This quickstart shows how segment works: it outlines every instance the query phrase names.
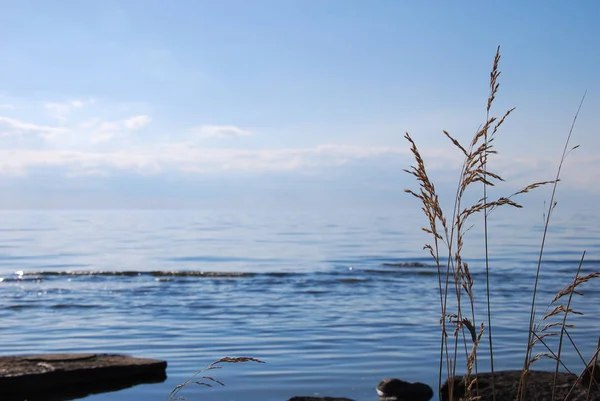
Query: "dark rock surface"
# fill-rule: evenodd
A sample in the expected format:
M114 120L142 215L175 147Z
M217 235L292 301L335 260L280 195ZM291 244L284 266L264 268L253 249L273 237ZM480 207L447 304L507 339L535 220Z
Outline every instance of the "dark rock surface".
M573 374L559 372L557 378L555 400L584 401L600 401L600 387L596 382L590 384L590 397L587 399L589 379L576 384L577 376ZM553 399L552 395L554 380L554 372L530 371L528 375L527 390L524 400L549 401ZM495 395L495 401L514 401L517 396L521 373L520 369L511 371L499 371L494 373ZM473 394L481 396L481 401L493 401L492 384L492 373L479 373L476 386L478 392ZM453 399L457 400L464 397L465 391L465 382L463 376L452 380L454 384ZM441 400L449 401L449 386L450 380L447 380L441 388Z
M417 382L415 383L406 382L398 379L390 378L386 378L379 383L376 389L380 401L429 401L433 396L433 391L431 387L425 384Z
M162 382L166 379L166 361L118 355L102 354L45 354L41 355L0 357L0 400L22 400L26 398L30 401L39 400L49 401L79 398L91 394L118 390L138 384Z
M600 391L600 360L587 368L582 375L582 384L586 386L590 385L595 386Z

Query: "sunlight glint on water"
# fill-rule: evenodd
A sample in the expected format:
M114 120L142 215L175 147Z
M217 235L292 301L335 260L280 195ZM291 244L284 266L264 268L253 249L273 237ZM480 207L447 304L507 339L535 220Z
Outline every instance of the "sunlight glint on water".
M375 399L374 387L381 378L392 376L436 385L439 350L439 297L435 267L389 267L386 262L432 263L422 248L428 238L418 230L424 218L402 211L379 215L365 212L329 214L307 213L278 213L110 211L40 212L3 212L0 233L0 314L0 354L5 355L57 352L114 352L168 360L167 382L87 397L89 401L166 400L171 389L202 367L223 356L252 356L266 361L266 365L231 365L215 373L228 386L211 389L192 387L185 394L191 399L202 394L213 400L285 400L294 395L346 396L362 401ZM532 282L541 234L540 224L521 218L508 221L499 214L492 222L492 291L497 369L517 368L521 365ZM552 225L539 305L543 309L557 291L570 281L582 250L588 250L584 271L600 270L599 228L588 219L571 216ZM576 306L589 316L579 321L576 338L584 352L590 353L597 341L600 291L591 285ZM466 250L474 276L479 318L484 319L482 260L479 231L475 228L468 238L476 245ZM172 271L247 273L235 276L168 275ZM574 354L565 359L578 368ZM485 368L485 351L479 351Z

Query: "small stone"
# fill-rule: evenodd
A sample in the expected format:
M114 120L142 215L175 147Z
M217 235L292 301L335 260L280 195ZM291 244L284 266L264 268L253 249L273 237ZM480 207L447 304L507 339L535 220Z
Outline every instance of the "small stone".
M386 378L379 383L376 389L380 401L429 401L433 396L433 391L431 387L426 384L418 382L412 383L392 378Z

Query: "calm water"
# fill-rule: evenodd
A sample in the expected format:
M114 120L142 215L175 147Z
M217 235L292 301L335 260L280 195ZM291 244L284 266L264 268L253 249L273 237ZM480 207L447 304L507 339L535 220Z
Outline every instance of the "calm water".
M1 212L0 245L0 355L58 352L110 352L168 360L168 381L87 397L88 401L166 400L171 389L202 367L223 356L250 356L262 359L266 364L237 364L212 373L228 386L216 388L192 387L183 393L188 399L280 401L295 395L348 396L358 401L375 400L374 386L383 378L392 376L436 385L439 348L439 297L435 267L385 267L384 262L431 263L422 247L428 238L418 230L424 219L413 211L399 212L279 213L127 211ZM492 221L492 295L497 368L519 368L522 360L531 289L541 232L541 217L527 221L525 213L499 211ZM587 250L584 273L600 270L600 227L599 220L574 214L557 219L551 229L539 303L543 310L556 292L571 280L582 251ZM593 283L582 287L586 295L574 305L587 315L577 320L576 341L587 356L594 350L600 331L600 285ZM484 294L479 233L475 227L467 238L475 243L465 251L474 274L476 297L480 301ZM172 271L242 273L236 277L164 274ZM565 357L575 369L581 369L574 352ZM486 357L481 358L482 369L486 367ZM552 367L548 362L538 368Z

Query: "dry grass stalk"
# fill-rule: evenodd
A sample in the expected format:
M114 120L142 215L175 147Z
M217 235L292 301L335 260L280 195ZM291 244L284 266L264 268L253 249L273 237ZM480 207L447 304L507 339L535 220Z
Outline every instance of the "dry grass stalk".
M248 357L223 357L198 371L187 380L185 382L178 385L172 390L168 401L181 400L185 400L184 396L178 396L179 392L190 384L194 384L207 387L212 387L214 383L225 387L224 383L209 375L202 375L202 373L212 370L222 368L221 364L230 363L241 363L248 362L265 363L259 359Z
M515 108L508 109L500 118L489 116L499 88L499 75L500 51L498 47L490 76L490 89L486 110L487 120L476 132L468 146L463 145L447 131L442 132L462 154L464 158L455 195L452 217L448 220L440 205L439 197L427 171L425 163L413 138L407 132L405 135L416 163L405 171L414 176L419 185L419 190L404 190L419 200L429 224L421 229L430 234L434 242L424 245L437 265L441 315L440 322L442 335L440 349L439 384L441 388L444 365L448 380L455 377L459 346L459 337L462 337L466 359L465 394L457 394L461 398L473 400L477 398L477 349L485 328L483 321L477 334L474 327L476 321L472 278L469 266L461 256L464 245L464 235L469 230L468 220L476 214L483 211L485 224L485 242L488 325L491 326L487 237L487 215L501 206L521 207L513 198L548 184L553 184L553 192L548 210L534 287L526 360L518 392L522 400L528 370L533 363L541 358L550 358L557 361L557 372L559 364L566 368L561 360L563 336L567 337L574 344L567 330L575 326L567 322L567 316L579 314L571 305L572 296L582 294L575 288L593 278L600 277L600 272L581 277L577 274L575 280L558 294L553 303L568 294L570 299L566 305L558 305L544 315L538 325L533 324L536 296L540 267L549 219L556 204L554 197L556 186L560 179L560 170L567 154L577 147L567 150L573 127L570 131L555 180L535 182L506 197L501 197L490 201L487 197L487 188L503 181L502 177L488 169L488 157L497 153L493 145L499 129ZM471 204L465 204L464 195L474 184L483 185L484 197ZM556 354L544 341L545 337L560 336L559 348ZM538 342L544 345L548 351L531 356L533 346ZM490 356L492 363L492 389L494 385L492 341L491 332L489 332ZM454 299L456 310L451 313L448 309L449 296ZM449 380L449 398L454 398L453 380ZM452 334L454 341L450 345L448 324L454 324ZM468 336L473 344L469 352L467 344ZM561 321L549 322L553 317L562 317ZM469 312L465 309L465 297L468 302Z
M527 377L531 365L542 357L547 357L547 354L538 355L531 357L535 345L545 337L556 334L548 333L549 328L560 327L559 334L558 352L555 356L552 351L552 358L557 361L555 371L553 389L555 389L559 364L564 365L561 360L564 335L568 337L576 352L581 356L577 347L566 329L574 326L566 323L568 314L582 314L570 308L573 295L582 295L582 293L576 290L577 287L593 278L600 277L600 271L581 278L579 274L586 253L583 253L574 282L558 293L551 303L555 302L564 296L569 295L568 305L559 305L542 317L540 323L534 325L536 310L537 292L544 250L550 219L557 203L555 199L557 186L559 182L563 164L570 152L579 147L579 144L569 149L569 143L581 108L585 99L586 93L584 93L572 123L557 170L556 176L553 182L553 187L548 209L544 216L545 222L539 254L532 297L528 337L525 360L519 385L518 400L524 400L527 386ZM551 317L562 313L563 321L547 324L540 331L540 325ZM545 348L550 348L544 343ZM544 332L540 336L538 332ZM553 390L553 401L555 395Z
M503 181L502 177L487 168L488 156L496 153L493 143L500 127L514 109L509 109L500 118L488 116L498 91L500 52L498 48L490 76L490 92L487 103L486 111L488 115L486 121L473 137L468 146L462 144L447 131L442 132L464 156L463 162L456 191L452 217L449 225L439 202L439 198L427 172L424 161L414 141L408 133L404 137L409 141L411 151L415 159L415 164L407 172L415 177L419 185L419 191L405 190L421 201L423 211L428 220L428 227L423 227L424 231L432 235L434 243L424 245L435 261L438 268L438 282L440 295L442 336L440 355L440 387L441 385L444 359L448 378L455 376L460 336L462 335L467 363L468 380L466 388L470 394L464 394L469 398L476 397L472 392L476 379L469 379L471 371L477 372L477 347L484 331L484 323L481 323L478 336L475 332L474 325L476 321L473 288L473 282L468 264L464 262L461 256L464 244L464 236L468 229L468 221L474 215L481 212L487 212L501 206L522 207L512 199L515 195L524 194L549 182L539 182L529 185L508 197L503 197L490 201L485 196L472 204L463 205L463 198L468 189L474 185L493 186L498 182ZM447 321L455 325L453 345L449 345L448 337ZM447 310L450 293L456 301L456 311L451 313ZM441 256L442 252L447 255L446 266L442 267ZM468 302L469 313L464 310L463 295ZM467 333L473 344L469 352L467 344Z

